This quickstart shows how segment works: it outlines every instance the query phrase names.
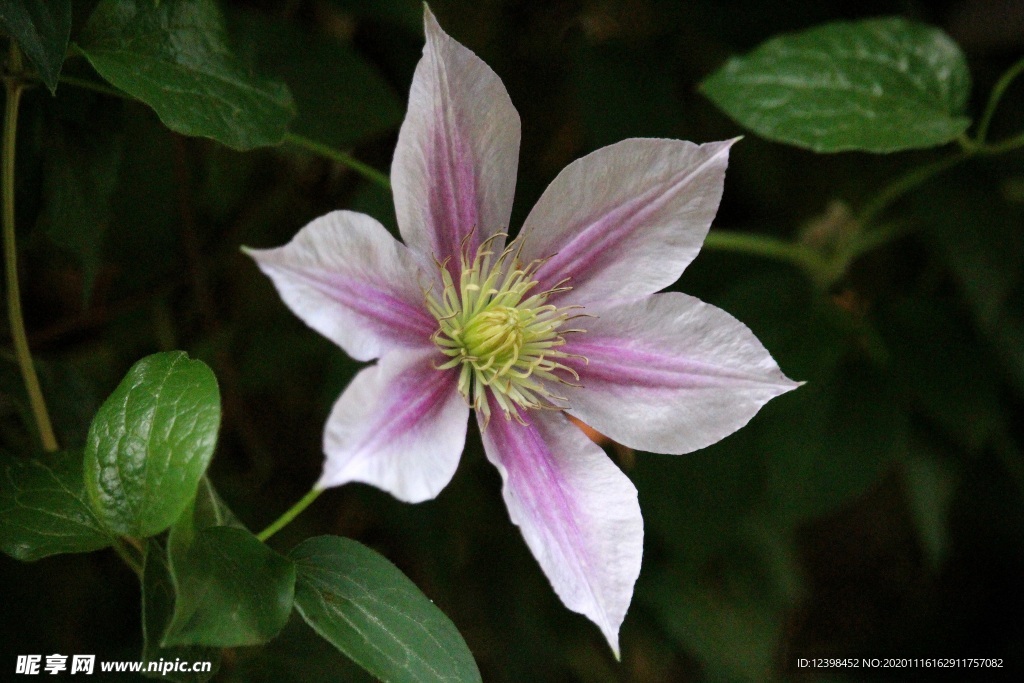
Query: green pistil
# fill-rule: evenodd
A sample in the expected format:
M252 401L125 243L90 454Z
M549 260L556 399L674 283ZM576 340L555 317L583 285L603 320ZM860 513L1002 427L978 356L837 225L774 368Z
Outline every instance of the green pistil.
M449 359L437 369L461 368L457 387L468 403L490 419L490 408L487 396L488 390L508 419L514 418L523 423L518 409L561 408L565 398L552 393L550 386L578 381L577 372L560 361L571 356L558 349L565 344L563 334L582 330L561 328L572 317L573 306L560 308L544 303L554 291L565 291L561 283L552 290L531 294L537 283L533 278L542 261L535 261L525 266L520 265L512 247L507 248L495 259L490 247L493 237L481 245L471 263L466 253L461 255L461 277L457 287L448 269L447 262L438 264L444 287L439 299L431 291L426 294L428 308L437 320L439 327L432 340Z

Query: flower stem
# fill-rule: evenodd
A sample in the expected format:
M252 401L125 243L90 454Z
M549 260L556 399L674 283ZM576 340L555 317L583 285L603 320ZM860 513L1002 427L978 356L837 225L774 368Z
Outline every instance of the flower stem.
M385 174L370 166L341 151L310 139L293 133L287 133L283 141L319 155L346 166L370 181L387 190L391 189L390 180Z
M314 488L276 520L257 535L257 538L261 541L265 541L287 525L304 510L322 493L324 489Z
M13 73L5 79L6 93L6 103L3 130L2 160L0 164L0 184L2 184L3 240L9 322L15 353L38 430L43 449L48 452L58 451L58 445L33 362L26 334L21 306L17 267L15 219L15 157L17 133L17 121L21 95L24 85L20 78L21 56L16 45L12 41L10 56L10 66Z

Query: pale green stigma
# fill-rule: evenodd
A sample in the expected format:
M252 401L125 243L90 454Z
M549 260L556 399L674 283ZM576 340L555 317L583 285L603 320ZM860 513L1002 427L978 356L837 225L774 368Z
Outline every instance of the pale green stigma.
M531 293L538 283L532 278L543 261L535 261L523 267L513 245L496 256L490 248L496 236L483 243L471 262L466 252L461 255L461 277L457 287L448 268L448 261L438 263L443 285L441 296L436 298L433 292L426 292L427 306L440 325L432 339L442 353L449 357L438 369L460 368L458 389L469 404L489 419L490 409L487 390L507 417L523 422L518 409L563 408L566 398L552 393L551 388L558 384L572 384L579 381L577 373L561 361L574 356L558 349L565 344L564 334L585 331L578 329L563 329L563 324L579 315L573 315L574 306L560 308L545 302L552 293L567 290L564 281L543 292Z

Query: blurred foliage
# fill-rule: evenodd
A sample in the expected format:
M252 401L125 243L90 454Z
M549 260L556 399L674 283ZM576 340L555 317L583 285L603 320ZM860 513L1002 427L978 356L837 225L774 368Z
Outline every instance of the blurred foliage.
M449 616L470 646L485 681L855 680L884 674L800 670L798 657L1002 657L1010 667L1024 660L1024 462L1020 416L1024 397L1024 152L997 157L971 159L935 177L887 209L883 220L902 226L897 238L862 254L825 287L791 264L707 248L676 285L745 321L802 389L770 402L746 429L703 451L683 457L637 454L608 446L638 487L646 525L645 555L617 664L592 623L562 607L507 516L498 479L473 432L456 478L436 500L411 507L361 484L330 491L270 545L283 550L316 533L354 538L388 557ZM120 78L104 46L117 39L117 23L85 23L98 3L75 1L70 39L76 47L56 82L60 16L27 56L47 85L25 92L19 129L17 203L23 297L29 335L61 444L84 444L89 421L132 364L147 353L180 348L210 364L224 400L221 434L209 476L239 519L260 529L305 493L320 473L322 421L359 366L296 319L238 247L282 245L311 218L338 207L366 211L395 228L389 196L344 166L290 145L241 153L210 140L218 129L188 130L165 118L160 88ZM658 0L437 0L430 4L447 31L485 59L505 82L524 122L514 226L566 163L602 145L630 136L668 136L704 142L744 133L697 89L722 64L775 36L828 22L896 14L941 28L961 45L974 83L964 111L977 121L994 82L1024 51L1024 37L999 32L1012 2L890 0L774 3ZM294 101L270 84L262 95L209 85L156 43L143 56L221 101L262 96L267 119L246 139L225 140L236 149L272 144L293 133L347 151L376 169L388 170L405 96L422 46L419 0L226 1L227 24L211 28L205 48L234 50L222 73L284 80ZM794 240L814 250L844 238L836 206L862 210L882 187L905 171L940 160L943 150L887 155L820 155L748 135L733 151L717 227ZM138 586L114 553L103 551L24 564L0 556L0 579L9 588L0 613L5 668L17 653L95 653L104 660L136 660L143 646ZM366 676L295 617L270 646L224 650L217 681L361 680ZM0 356L0 443L11 454L33 451L32 417L12 354ZM146 562L147 625L170 621L173 608L159 597L174 567ZM1024 115L1024 86L1009 89L992 124L991 139L1017 134ZM103 77L153 107L74 85ZM21 40L19 15L0 14L0 28Z
M35 67L41 79L51 91L55 91L67 48L72 16L70 0L56 0L50 3L26 2L22 0L11 0L0 12L0 26L7 35L16 39L24 51L26 57Z

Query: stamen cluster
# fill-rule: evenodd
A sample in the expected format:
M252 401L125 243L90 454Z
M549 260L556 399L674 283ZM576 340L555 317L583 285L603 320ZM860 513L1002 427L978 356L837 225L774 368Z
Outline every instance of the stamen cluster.
M546 292L530 293L538 283L532 277L543 262L539 260L524 266L519 263L517 250L511 245L496 256L491 248L496 236L482 243L471 262L465 250L461 255L461 280L457 286L448 268L448 261L438 263L443 285L440 298L426 292L427 306L440 325L431 339L450 360L436 367L442 370L461 366L458 389L469 404L489 419L490 411L487 389L507 417L523 422L518 409L561 408L566 399L550 391L551 384L578 382L578 374L560 360L573 356L558 349L566 343L563 334L584 331L577 329L561 329L563 324L574 317L571 306L561 308L544 303L552 293L568 289L563 281Z

